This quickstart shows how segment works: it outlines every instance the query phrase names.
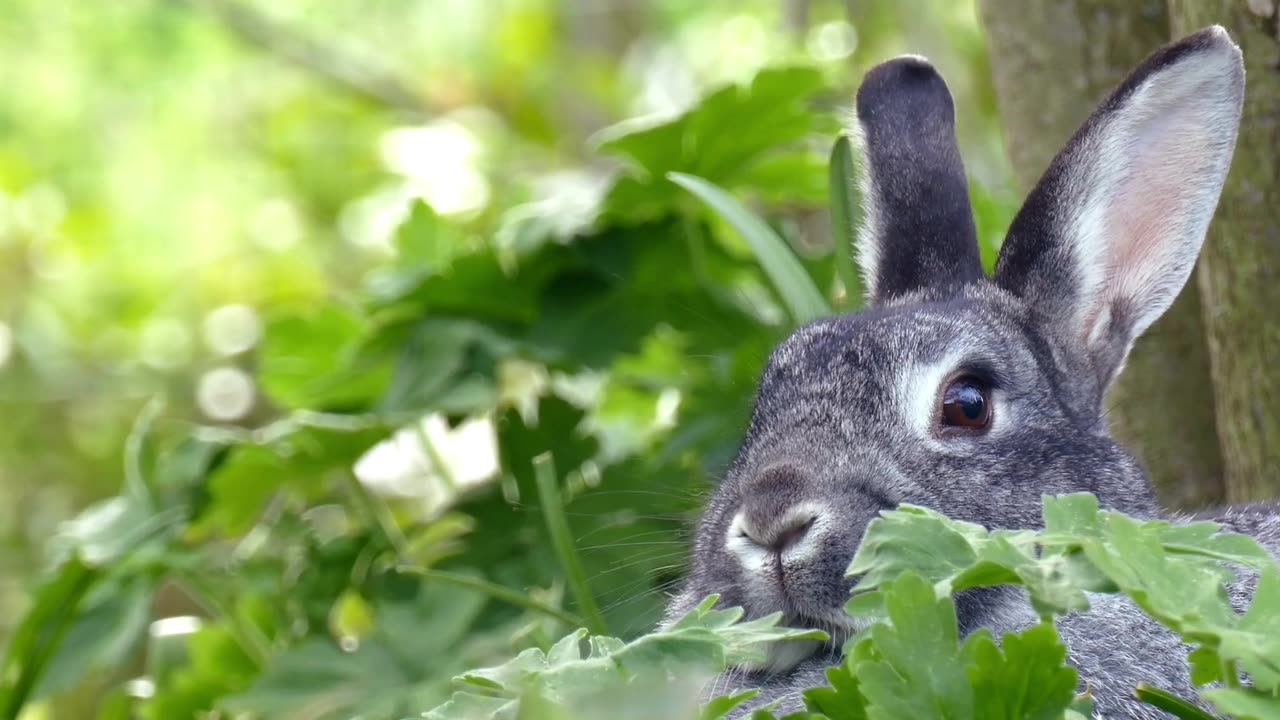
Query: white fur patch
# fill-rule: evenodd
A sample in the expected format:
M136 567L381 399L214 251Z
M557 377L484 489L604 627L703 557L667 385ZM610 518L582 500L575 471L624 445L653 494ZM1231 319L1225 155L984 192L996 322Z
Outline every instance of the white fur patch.
M963 357L958 353L953 353L934 363L918 363L910 365L899 377L895 393L896 403L912 434L918 439L928 442L933 436L932 431L937 422L939 394L943 381L956 370Z
M770 553L764 548L772 543L771 534L784 534L787 530L812 523L805 537L781 554L783 561L802 560L812 554L815 544L811 541L830 528L826 508L816 502L802 502L794 505L781 517L775 520L766 528L751 527L745 515L739 512L731 522L727 531L726 548L740 557L750 559L754 566L757 562L757 553L764 554L767 562Z
M741 563L744 573L754 583L767 577L770 570L772 560L768 551L758 542L751 537L752 533L744 526L744 517L740 512L731 522L726 533L725 546L729 553Z
M846 123L846 132L854 149L855 175L860 206L857 224L855 248L865 296L869 301L876 296L876 270L879 266L883 230L878 189L871 172L866 150L866 134L854 110Z

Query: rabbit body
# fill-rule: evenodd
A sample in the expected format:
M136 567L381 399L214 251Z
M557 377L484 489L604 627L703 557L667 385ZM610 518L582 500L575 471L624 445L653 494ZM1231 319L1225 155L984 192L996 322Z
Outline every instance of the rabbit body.
M842 610L853 582L844 575L867 523L881 511L908 502L992 528L1038 527L1042 495L1088 491L1105 506L1139 517L1163 517L1139 462L1109 437L1102 402L1135 339L1168 308L1191 272L1231 161L1243 94L1244 73L1239 50L1221 28L1210 28L1157 51L1106 99L1054 161L1014 219L992 278L983 273L955 132L952 99L940 75L921 57L903 57L875 67L862 82L849 130L861 150L859 183L864 217L856 243L868 301L862 313L820 320L798 330L777 348L766 366L744 443L699 521L689 578L668 609L673 619L712 592L753 618L780 610L790 625L824 628L834 639L824 648L778 650L764 669L733 671L718 677L711 692L761 686L756 706L780 699L782 711L801 709L800 692L823 682L824 668L839 662L839 645L859 628ZM1106 717L1166 717L1131 697L1141 681L1193 698L1183 644L1121 596L1096 596L1089 612L1064 617L1058 625L1074 664ZM962 593L956 603L962 633L987 626L998 633L1024 628L1035 620L1018 590L1001 588ZM1280 552L1280 510L1262 505L1227 509L1212 518ZM1242 604L1252 591L1248 578L1231 591Z

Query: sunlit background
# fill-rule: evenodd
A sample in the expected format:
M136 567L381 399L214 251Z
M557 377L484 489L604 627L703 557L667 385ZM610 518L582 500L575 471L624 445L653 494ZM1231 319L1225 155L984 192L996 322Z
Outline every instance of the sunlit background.
M393 266L436 263L485 245L518 246L530 218L561 239L591 224L617 162L594 153L595 144L624 128L677 116L714 86L749 81L760 67L793 64L817 67L846 101L861 71L874 62L905 51L928 55L947 78L958 103L960 139L979 199L980 229L994 238L1007 211L1011 180L1001 145L983 38L970 2L785 0L111 0L6 0L0 18L0 398L0 637L25 605L30 581L46 565L46 540L75 512L120 487L129 430L151 398L164 397L166 415L214 425L259 427L279 415L254 378L273 317L302 308L355 302ZM376 492L420 502L424 514L461 486L491 481L497 471L492 420L482 415L453 426L434 413L370 450L354 465L357 477ZM679 388L652 388L640 413L588 413L603 453L621 457L681 421ZM608 371L569 376L513 360L501 368L503 399L519 407L551 385L596 407L608 402ZM448 242L410 249L394 240L421 200L448 226Z

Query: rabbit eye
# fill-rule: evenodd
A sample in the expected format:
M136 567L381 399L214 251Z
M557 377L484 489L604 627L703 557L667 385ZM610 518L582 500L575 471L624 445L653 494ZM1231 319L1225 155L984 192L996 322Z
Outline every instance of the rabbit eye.
M989 425L991 417L990 387L971 376L962 376L949 382L943 392L941 402L940 421L943 426L977 430L985 429Z

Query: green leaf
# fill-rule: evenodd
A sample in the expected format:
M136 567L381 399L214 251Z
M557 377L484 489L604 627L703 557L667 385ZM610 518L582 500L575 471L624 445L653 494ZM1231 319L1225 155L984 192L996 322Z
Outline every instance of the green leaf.
M831 314L831 309L787 243L766 224L725 191L704 179L696 176L673 172L666 175L670 180L695 195L730 224L750 246L760 265L770 280L795 324L801 325Z
M176 530L185 518L186 509L178 507L153 512L140 501L128 496L117 496L92 505L61 526L51 544L62 554L71 553L79 554L87 565L102 567L118 561L145 545L164 537Z
M1017 634L1005 634L998 648L988 632L978 632L970 636L962 653L972 658L967 673L973 689L974 717L986 720L1059 720L1074 700L1077 672L1065 665L1066 647L1061 643L1054 625L1043 623Z
M1076 695L1071 704L1070 708L1065 715L1065 720L1094 720L1096 715L1095 706L1092 695L1087 692Z
M1141 607L1158 620L1179 631L1187 623L1205 623L1216 626L1228 626L1234 623L1234 614L1227 599L1223 583L1231 574L1216 564L1193 558L1166 553L1162 545L1159 525L1141 523L1117 513L1108 512L1103 530L1103 542L1091 542L1084 545L1086 556Z
M819 117L806 103L825 85L821 73L811 68L795 67L762 69L747 85L729 84L713 91L688 111L676 118L630 120L601 131L596 137L597 147L604 153L625 155L647 178L661 178L668 172L677 171L700 175L718 183L728 183L768 152L805 138L817 128Z
M979 551L977 564L956 576L950 584L955 591L971 588L1008 583L1012 574L1014 584L1022 584L1027 588L1033 606L1042 619L1072 611L1084 611L1090 606L1083 591L1096 589L1103 584L1095 569L1078 553L1046 553L1037 558L1034 544L1027 542L1024 534L997 531Z
M861 692L848 659L843 663L826 671L827 686L822 686L806 690L803 697L806 708L812 712L819 713L830 720L866 720L866 699Z
M1224 561L1260 570L1275 567L1275 557L1254 538L1245 535L1221 532L1220 525L1212 522L1199 522L1175 525L1164 522L1155 522L1144 526L1158 534L1166 551L1176 554L1189 555Z
M700 720L721 720L731 711L760 694L758 690L747 690L714 698L704 704L699 716Z
M378 405L379 411L391 413L420 413L438 411L455 414L470 414L489 410L497 403L496 366L499 360L511 354L514 345L480 323L454 319L429 319L416 324L398 350L391 381Z
M410 713L410 706L404 700L405 686L412 682L397 658L378 643L367 643L354 653L345 653L327 640L309 639L297 644L284 653L273 658L268 670L245 691L221 701L218 706L233 713L254 713L266 719L318 718L336 720L364 712L384 717Z
M769 207L803 208L824 206L828 199L827 175L828 167L825 157L813 151L811 147L801 146L795 150L771 153L760 158L723 185L737 195L750 198Z
M396 230L394 239L398 264L421 271L441 266L447 263L454 249L460 244L446 221L441 218L428 203L420 199L412 203L409 214Z
M761 661L766 647L777 642L810 641L826 638L823 633L779 627L780 614L741 623L742 609L714 610L715 597L711 597L666 629L654 632L627 643L611 638L591 637L583 629L567 636L546 653L536 648L527 649L504 665L469 671L456 680L472 687L466 692L517 700L527 697L532 688L541 693L546 701L565 711L565 718L624 717L644 718L692 716L701 684L728 666ZM456 696L448 703L433 710L427 717L449 720L465 717L474 701ZM509 708L507 704L483 703L485 708ZM724 709L727 702L715 706ZM583 647L591 648L584 656Z
M1190 665L1192 683L1196 685L1207 685L1214 682L1220 682L1226 679L1222 676L1223 660L1214 649L1206 646L1200 646L1188 654L1188 661Z
M340 430L317 427L298 427L292 431L269 439L264 444L246 444L233 448L227 460L212 472L208 480L212 500L203 516L197 519L197 528L235 535L247 531L256 521L271 497L283 490L299 497L313 497L329 485L350 474L355 461L365 452L390 434L390 428L377 427Z
M914 572L907 572L882 587L890 623L873 625L865 642L874 643L876 659L858 660L854 665L854 674L862 693L868 701L866 716L872 720L890 720L907 717L922 720L968 720L974 717L974 700L965 671L959 660L958 635L954 605L949 597L937 598L930 583Z
M1089 493L1076 493L1056 496L1045 496L1043 500L1042 514L1044 522L1045 533L1051 534L1058 533L1074 537L1095 537L1101 534L1101 527L1097 497Z
M708 174L744 163L763 151L806 136L813 128L815 115L805 107L805 102L824 86L821 74L813 68L764 68L746 85L730 84L715 90L689 111L673 121L664 121L644 126L643 121L631 121L603 130L597 137L597 147L604 152L623 154L654 174L679 166L682 161L695 164L684 166L693 171ZM737 132L725 133L726 127L735 127Z
M885 512L870 522L848 570L848 575L862 575L857 586L858 591L880 587L909 569L934 584L970 567L976 561L975 540L980 542L983 531L979 527L957 524L930 510L903 504L898 509Z
M474 590L451 585L426 583L415 577L393 575L381 578L377 593L370 592L371 628L354 650L345 651L325 636L310 636L276 655L247 689L219 703L226 711L251 713L268 719L321 718L336 720L353 717L388 718L412 716L447 700L449 678L465 669L463 652L488 599Z
M506 720L515 718L518 705L516 700L503 697L490 697L462 691L453 694L449 701L423 714L424 720Z
M259 668L238 642L235 634L225 622L207 625L186 637L187 663L168 672L151 676L157 684L156 694L140 708L139 716L145 720L169 720L173 718L194 718L213 711L217 699L245 690Z
M117 581L100 584L86 599L49 661L39 685L32 697L38 698L70 689L90 671L114 668L125 661L139 646L150 620L152 596L150 583L141 579L133 581Z
M1211 702L1219 711L1228 715L1237 720L1280 720L1280 699L1254 690L1235 688L1205 690L1202 696Z
M857 308L861 303L861 283L853 257L856 234L855 220L858 206L856 182L853 173L852 145L848 136L842 134L836 141L832 149L829 162L829 188L832 237L837 273L846 293L846 308Z
M1224 659L1236 661L1241 669L1250 674L1254 688L1275 694L1280 692L1280 571L1272 568L1263 572L1259 577L1251 604L1234 628L1219 630L1218 654Z
M1210 713L1206 712L1190 702L1161 689L1141 683L1134 691L1137 698L1147 704L1169 713L1183 720L1217 720Z
M470 321L525 325L535 321L539 313L539 297L549 279L562 270L570 255L560 246L547 246L515 267L509 267L492 247L487 247L456 257L446 266L374 291L373 306L379 311L372 319L379 333L392 329L381 325L391 320L407 320L414 322L433 316L452 316ZM373 345L378 338L374 336L368 339Z
M272 400L288 408L309 409L363 409L386 384L390 366L376 358L363 358L359 353L367 328L367 320L352 312L335 305L324 305L293 314L279 313L268 319L264 340L258 352L257 378L263 389Z
M101 571L87 564L75 554L64 561L54 574L43 582L35 592L32 605L10 637L0 669L0 719L11 720L17 718L37 687L64 637L75 621L78 610L85 597L102 576Z

